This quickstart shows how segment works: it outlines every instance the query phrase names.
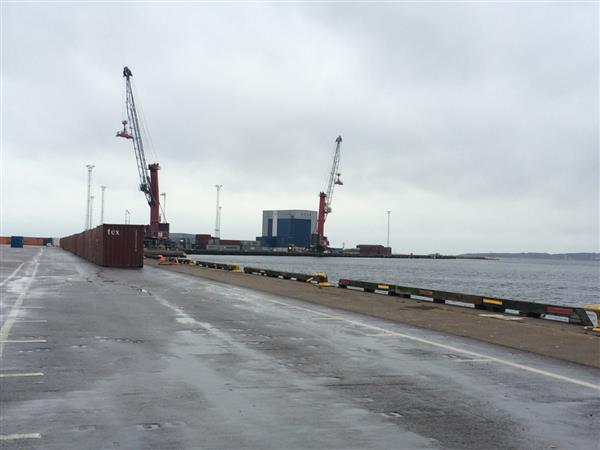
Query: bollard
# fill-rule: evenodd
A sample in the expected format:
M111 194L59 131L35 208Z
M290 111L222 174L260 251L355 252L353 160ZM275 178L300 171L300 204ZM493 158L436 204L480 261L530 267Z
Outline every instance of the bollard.
M586 305L584 308L585 311L591 312L596 314L597 321L597 325L594 327L590 329L595 332L600 332L600 305ZM589 328L591 327L587 327L585 328Z

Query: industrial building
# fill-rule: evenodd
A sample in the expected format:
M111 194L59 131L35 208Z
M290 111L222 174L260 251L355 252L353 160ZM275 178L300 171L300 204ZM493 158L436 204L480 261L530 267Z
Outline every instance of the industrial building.
M315 231L317 220L317 211L303 210L263 210L262 231L262 236L257 237L257 241L259 241L263 247L287 247L291 245L298 247L309 247L311 243L311 233Z

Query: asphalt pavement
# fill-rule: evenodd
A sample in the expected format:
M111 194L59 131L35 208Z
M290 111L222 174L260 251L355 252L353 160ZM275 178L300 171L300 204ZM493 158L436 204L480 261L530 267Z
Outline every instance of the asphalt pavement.
M59 249L32 247L17 249L1 246L0 285L1 291L0 448L71 449L293 449L350 448L591 449L600 448L600 370L489 344L312 304L289 298L150 267L142 269L110 269L98 267Z

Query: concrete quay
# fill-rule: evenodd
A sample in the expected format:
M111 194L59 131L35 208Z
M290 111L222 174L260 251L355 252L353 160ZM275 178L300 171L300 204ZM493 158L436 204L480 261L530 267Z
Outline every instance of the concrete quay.
M600 437L597 414L600 409L600 370L592 364L584 365L463 336L425 328L417 323L427 311L433 328L438 327L437 311L452 308L441 304L414 314L414 324L376 317L378 312L361 313L316 299L338 295L390 302L389 298L342 290L321 290L304 284L183 266L158 268L149 263L142 269L109 269L96 266L60 249L27 247L16 250L1 246L0 391L1 416L0 445L1 449L198 449L446 448L495 449L597 448ZM583 341L598 359L599 339L572 326L531 319L517 323L473 316L492 327L545 327L553 334L570 333L563 345ZM564 348L555 352L563 356L576 349Z

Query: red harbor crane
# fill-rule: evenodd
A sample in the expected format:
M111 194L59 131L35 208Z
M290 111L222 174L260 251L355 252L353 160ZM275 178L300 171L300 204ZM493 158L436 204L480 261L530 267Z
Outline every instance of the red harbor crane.
M146 230L146 238L168 238L168 224L160 224L160 202L158 178L158 171L160 167L158 163L147 165L143 144L140 124L135 104L131 83L132 72L127 66L123 68L123 76L125 80L126 97L125 102L125 106L127 113L127 119L122 121L123 129L117 132L115 136L131 140L133 144L137 165L140 183L139 188L145 195L150 208L150 223ZM126 128L129 123L130 131Z
M342 136L338 136L335 141L336 143L332 166L326 187L326 191L319 192L319 206L318 215L315 233L312 236L312 246L322 251L329 247L329 242L326 236L324 236L324 226L327 215L332 211L331 205L333 197L334 189L336 185L344 185L340 178L339 168L340 156L340 148L342 140Z

